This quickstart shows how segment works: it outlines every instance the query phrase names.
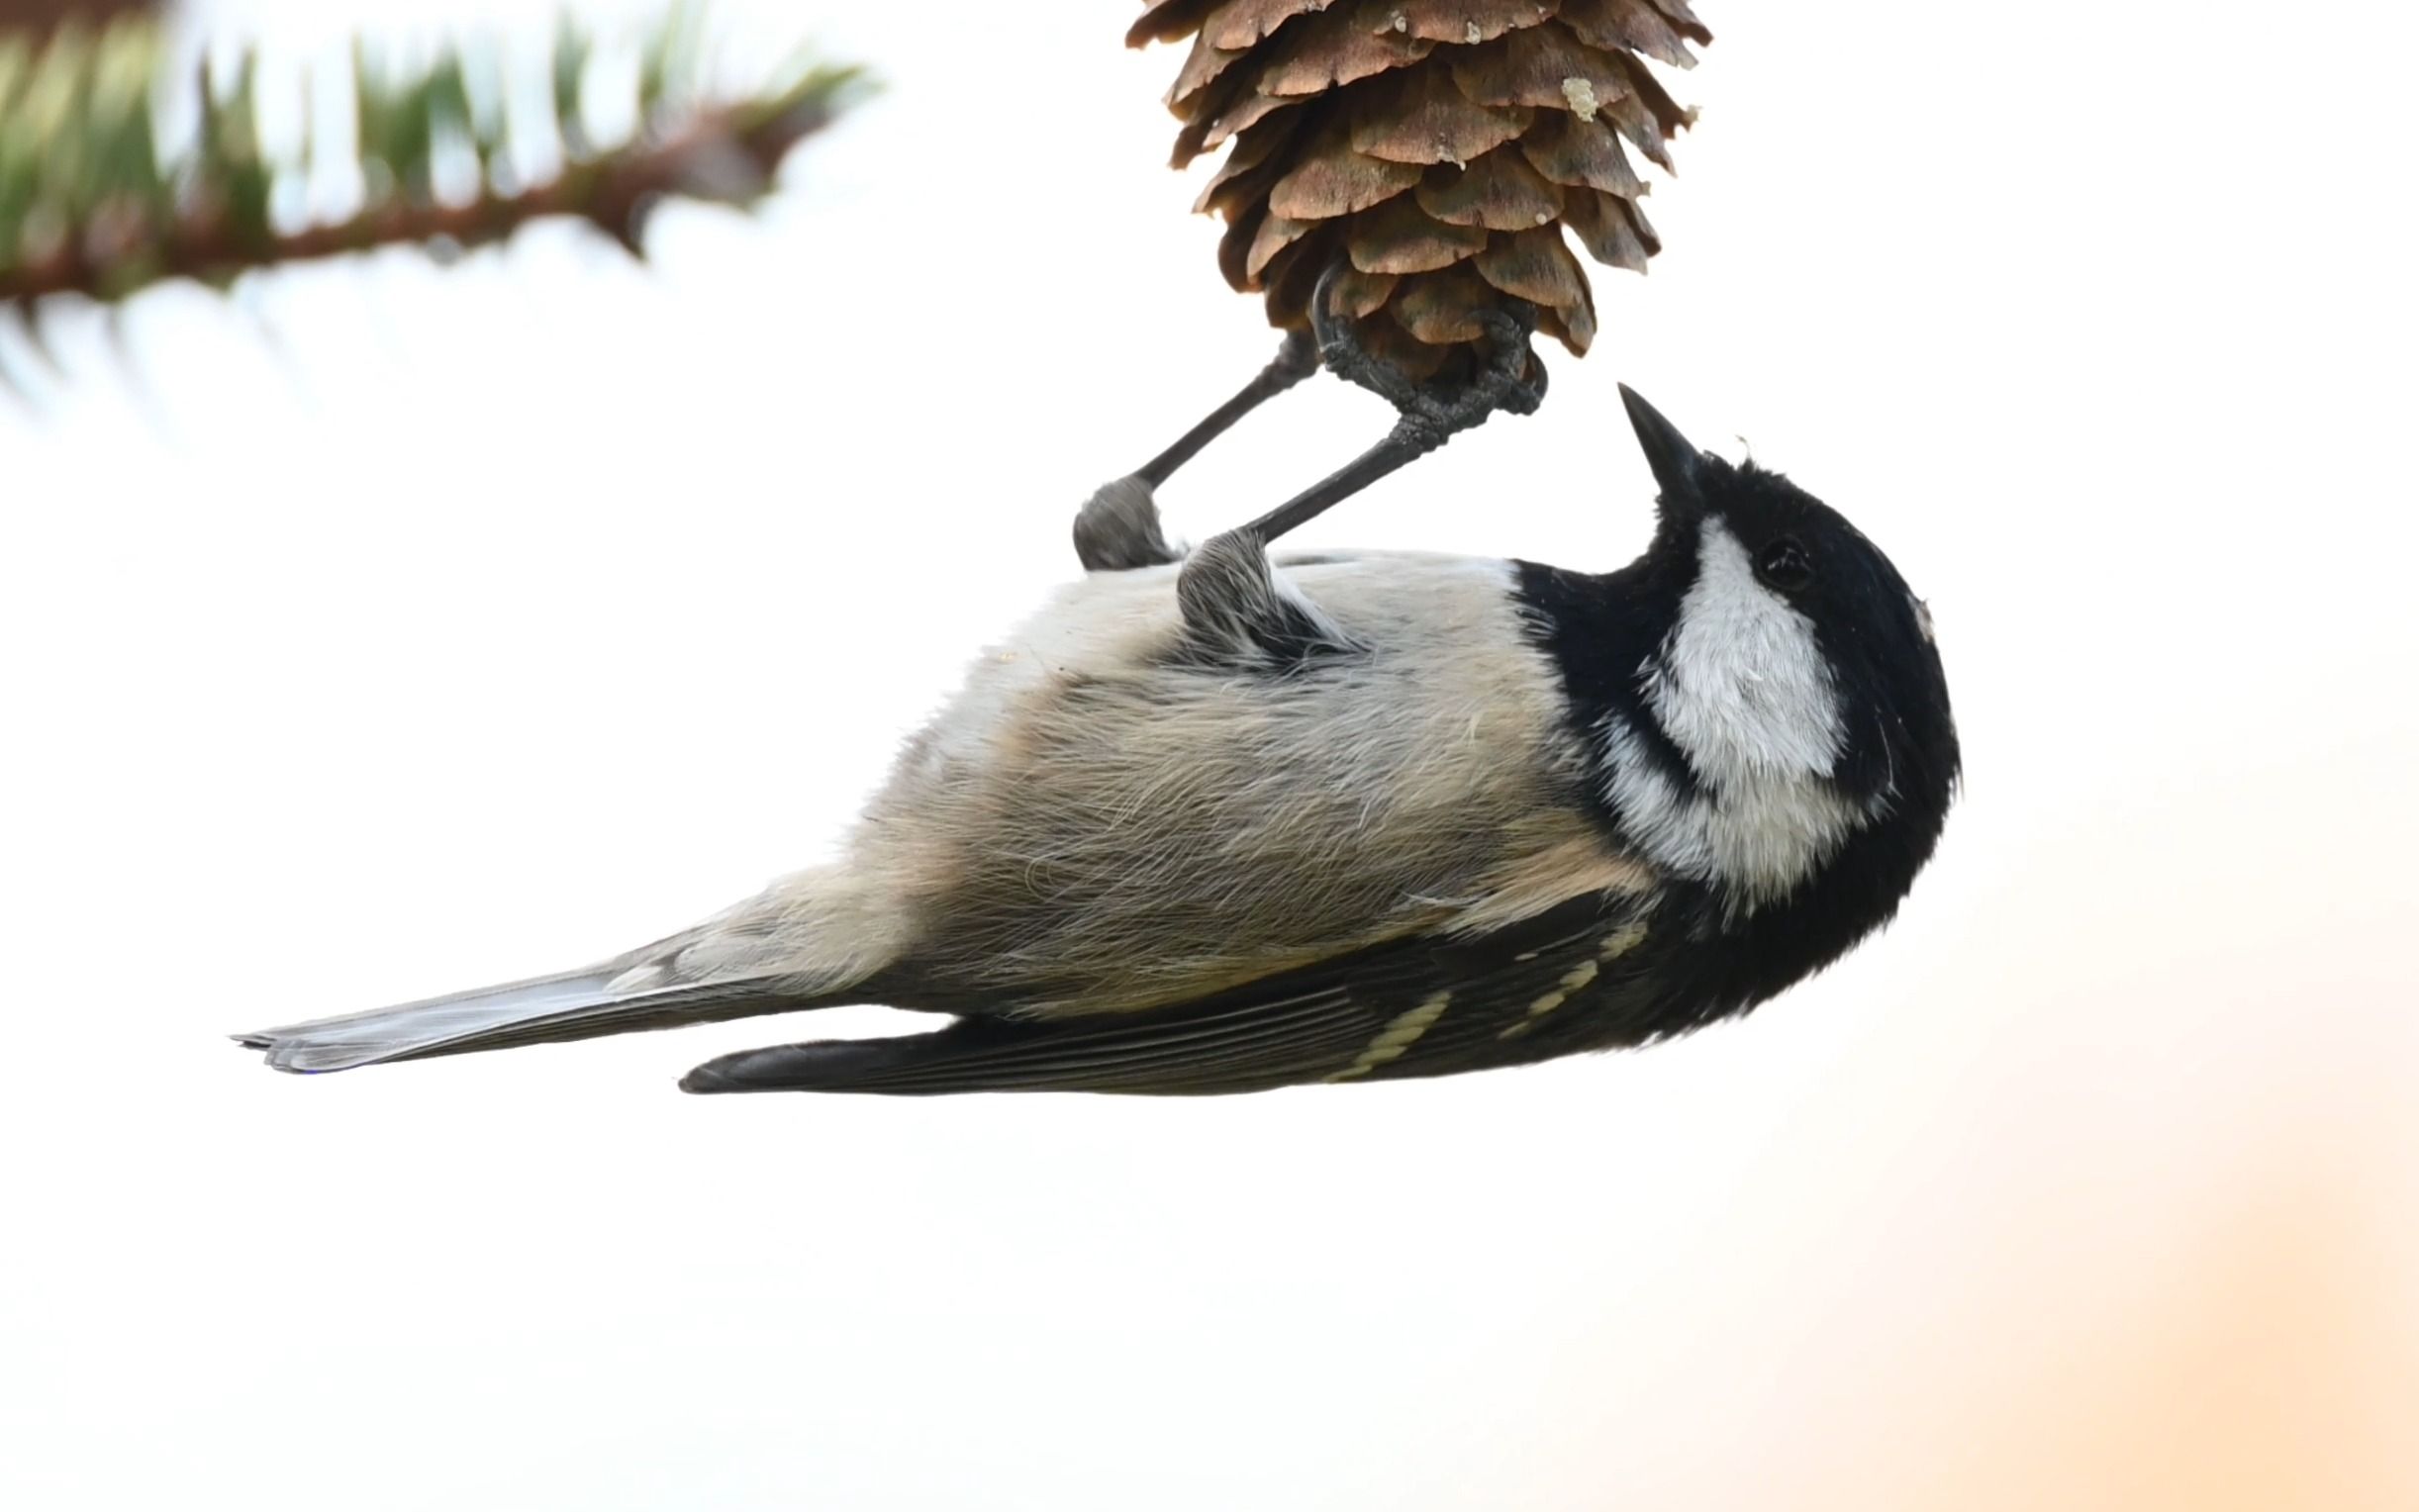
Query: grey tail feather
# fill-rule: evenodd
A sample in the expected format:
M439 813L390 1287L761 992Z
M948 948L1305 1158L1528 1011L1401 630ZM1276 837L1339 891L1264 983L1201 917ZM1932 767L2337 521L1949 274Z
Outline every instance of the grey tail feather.
M828 1005L838 999L800 992L780 979L726 981L614 992L608 987L628 964L619 963L341 1016L234 1035L239 1044L265 1052L268 1065L292 1073L331 1072L377 1064L666 1028Z

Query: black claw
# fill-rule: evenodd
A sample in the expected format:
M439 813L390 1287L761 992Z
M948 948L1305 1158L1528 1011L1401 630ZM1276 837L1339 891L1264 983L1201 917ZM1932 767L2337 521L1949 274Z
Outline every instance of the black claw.
M1491 345L1500 353L1505 349L1523 346L1536 330L1537 314L1535 306L1524 300L1512 300L1503 305L1477 311L1475 318L1488 334Z
M1335 314L1330 298L1334 284L1347 264L1341 257L1322 274L1315 287L1309 309L1318 352L1325 365L1339 376L1388 400L1400 410L1407 410L1418 401L1419 391L1415 384L1390 363L1371 355L1361 344L1355 320Z
M1541 403L1547 388L1547 367L1529 343L1537 325L1536 307L1524 301L1511 301L1504 307L1481 312L1477 318L1486 331L1488 347L1481 372L1473 379L1467 392L1485 396L1489 408L1520 415L1533 414Z
M1336 374L1392 402L1416 433L1433 434L1438 444L1452 434L1477 425L1499 411L1521 415L1534 414L1546 391L1546 368L1529 343L1538 320L1536 307L1522 300L1475 313L1486 335L1477 370L1416 384L1392 364L1370 353L1360 342L1356 322L1333 311L1330 295L1346 264L1340 258L1321 275L1311 301L1311 318L1321 360Z

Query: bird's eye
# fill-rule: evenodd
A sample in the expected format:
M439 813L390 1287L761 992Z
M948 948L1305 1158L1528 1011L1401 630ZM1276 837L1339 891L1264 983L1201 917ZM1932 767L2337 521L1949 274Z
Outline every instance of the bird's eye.
M1768 542L1758 553L1754 565L1758 578L1768 586L1785 592L1800 590L1810 585L1815 575L1812 559L1802 541L1793 536L1785 535Z

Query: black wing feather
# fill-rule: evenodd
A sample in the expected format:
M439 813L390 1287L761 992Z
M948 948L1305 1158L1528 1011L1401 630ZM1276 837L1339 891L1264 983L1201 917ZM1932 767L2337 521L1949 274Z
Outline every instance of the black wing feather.
M939 1031L888 1039L809 1043L735 1054L702 1065L682 1083L691 1091L818 1090L922 1095L977 1091L1064 1090L1168 1095L1244 1092L1324 1080L1353 1081L1438 1075L1542 1059L1604 1043L1601 1024L1637 1016L1629 1008L1649 981L1643 951L1634 949L1649 901L1625 894L1582 898L1517 925L1475 937L1419 936L1394 941L1162 1009L1125 1014L1044 1019L968 1016ZM1628 940L1633 948L1605 957L1607 940Z

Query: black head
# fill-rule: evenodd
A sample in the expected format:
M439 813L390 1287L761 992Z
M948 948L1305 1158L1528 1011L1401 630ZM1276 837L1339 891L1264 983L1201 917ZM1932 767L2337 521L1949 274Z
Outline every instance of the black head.
M1945 678L1927 611L1887 556L1848 520L1782 475L1752 464L1736 465L1694 446L1660 413L1624 384L1622 399L1659 487L1657 535L1641 566L1655 579L1696 587L1708 571L1708 526L1736 543L1758 588L1801 616L1833 680L1841 712L1841 744L1831 776L1845 794L1869 802L1892 788L1916 806L1945 811L1960 760Z
M1660 489L1658 530L1646 553L1624 570L1597 576L1526 567L1522 590L1564 674L1575 719L1597 766L1591 787L1621 844L1656 865L1709 946L1689 954L1690 985L1674 988L1673 1010L1686 1026L1759 1000L1833 959L1890 916L1935 847L1953 795L1960 759L1944 674L1925 612L1888 559L1847 520L1779 474L1703 452L1626 387L1623 401Z

